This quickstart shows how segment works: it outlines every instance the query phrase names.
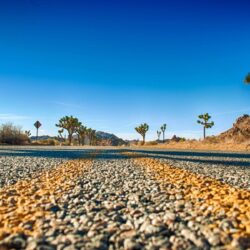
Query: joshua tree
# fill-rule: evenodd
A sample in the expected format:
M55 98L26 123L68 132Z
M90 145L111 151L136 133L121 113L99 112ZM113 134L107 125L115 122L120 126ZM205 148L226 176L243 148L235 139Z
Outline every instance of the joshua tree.
M68 134L69 145L71 145L72 141L73 134L76 133L77 129L81 124L78 119L72 116L66 116L60 119L58 124L55 125L58 127L67 130Z
M90 145L94 145L96 141L97 137L96 136L96 130L94 130L90 128L87 129L87 134L89 138L89 141Z
M160 141L161 131L158 131L157 129L157 133L158 141Z
M143 145L145 142L145 138L146 134L149 129L149 128L148 124L144 123L145 124L142 124L134 129L142 136L143 140Z
M64 141L63 135L64 129L59 129L58 132L59 136L58 134L58 139L60 142Z
M248 74L245 78L244 82L247 84L250 84L250 73L248 73Z
M211 117L208 113L204 113L206 114L202 114L198 116L199 120L196 121L203 126L203 134L205 140L206 137L206 129L211 128L214 126L214 122L212 121L213 122L209 122L209 121Z
M32 136L31 135L31 134L30 130L26 130L28 131L25 131L25 135L28 137Z
M87 127L86 127L82 125L80 125L77 129L76 133L77 133L79 144L80 145L84 145L84 139L87 133Z
M96 145L97 143L97 139L96 130L92 130L91 135L91 145Z
M161 127L161 129L163 136L163 143L165 140L165 133L167 125L165 124L164 123Z

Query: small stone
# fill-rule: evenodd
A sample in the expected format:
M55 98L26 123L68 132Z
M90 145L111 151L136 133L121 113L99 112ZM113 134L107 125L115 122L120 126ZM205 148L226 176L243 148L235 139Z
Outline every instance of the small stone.
M181 235L182 235L187 239L191 241L198 247L205 249L205 246L203 240L199 239L195 234L196 233L194 233L188 229L182 229L181 231Z
M233 240L231 244L232 247L236 249L238 248L241 249L249 249L250 247L250 238L248 237L240 237L238 238Z
M208 241L212 246L216 246L220 244L220 236L217 234L213 234L215 235L211 235L208 239Z
M164 216L163 217L164 222L165 221L169 220L174 221L176 220L176 215L174 213L170 212L165 212Z
M61 211L61 208L57 205L52 205L49 209L51 212L56 213L59 211Z
M125 239L124 242L124 249L127 250L139 250L141 249L141 245L133 240L129 239Z
M27 242L26 241L27 237L25 235L19 234L20 235L16 235L12 237L9 241L10 248L18 249L22 249L26 247Z
M183 195L179 194L178 194L175 196L177 200L182 200L183 199Z
M122 232L120 235L121 238L131 238L135 236L136 235L136 231L134 230L130 230L128 231Z

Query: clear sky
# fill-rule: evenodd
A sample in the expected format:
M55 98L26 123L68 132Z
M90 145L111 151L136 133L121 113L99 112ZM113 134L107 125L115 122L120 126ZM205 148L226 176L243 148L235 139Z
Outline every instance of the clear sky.
M61 0L9 0L0 2L0 123L10 121L34 132L33 124L37 119L42 122L41 134L57 135L55 124L63 115L75 115L86 125L96 129L114 133L126 139L138 139L139 135L134 130L134 126L146 121L151 127L147 139L156 139L156 131L163 123L167 123L167 137L175 135L198 138L202 136L202 128L196 122L199 113L210 112L216 125L207 134L216 134L229 128L238 116L250 112L250 87L243 84L244 77L250 70L250 2L238 0L233 1L209 0L198 1L162 0L91 1Z

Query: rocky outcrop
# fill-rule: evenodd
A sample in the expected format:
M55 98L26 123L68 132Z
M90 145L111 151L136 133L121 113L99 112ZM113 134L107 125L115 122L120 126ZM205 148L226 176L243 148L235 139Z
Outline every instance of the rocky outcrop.
M220 134L217 138L220 142L226 142L245 143L249 143L250 141L250 116L248 115L243 115L237 119L232 128Z

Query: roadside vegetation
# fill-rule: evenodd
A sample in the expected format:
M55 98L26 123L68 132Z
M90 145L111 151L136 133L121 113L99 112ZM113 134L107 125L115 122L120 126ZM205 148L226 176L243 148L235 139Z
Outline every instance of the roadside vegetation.
M165 124L164 123L161 127L161 129L163 137L163 143L165 140L165 133L167 125Z
M28 135L24 132L22 131L21 127L13 125L12 123L5 123L7 124L2 124L0 127L0 144L5 145L3 144L14 145L24 145L29 143L29 139Z
M63 137L62 135L65 130L68 134L68 143L70 145L75 144L75 139L73 143L74 135L75 135L77 139L78 145L83 145L86 143L89 145L97 145L97 141L96 130L91 129L93 128L88 128L81 123L78 118L71 116L63 116L59 121L57 125L56 123L56 127L60 128L58 131L59 136L58 136L63 142L67 142Z
M214 126L214 122L212 120L210 123L211 116L207 113L203 114L202 114L198 116L199 120L197 120L197 123L202 125L203 127L203 137L205 140L206 136L206 129L211 128Z
M142 145L146 144L145 143L146 133L147 133L149 129L149 125L147 123L143 123L145 124L142 124L135 128L136 132L138 132L142 137Z

